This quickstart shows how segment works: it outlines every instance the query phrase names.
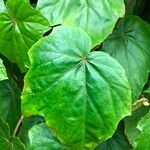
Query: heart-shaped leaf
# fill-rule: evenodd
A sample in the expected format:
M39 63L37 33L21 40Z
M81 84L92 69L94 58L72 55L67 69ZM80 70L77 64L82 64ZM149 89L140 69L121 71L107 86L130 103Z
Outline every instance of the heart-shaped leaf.
M90 37L83 29L64 26L55 29L51 34L51 35L41 40L34 45L30 51L29 54L31 62L31 67L25 78L25 85L22 97L22 110L24 115L27 116L36 114L44 116L48 125L55 133L61 142L72 149L90 149L96 146L98 143L103 141L110 137L114 132L119 121L125 116L130 114L131 100L131 91L123 67L114 59L104 52L89 52L92 47L92 42Z
M28 51L34 43L40 39L45 31L48 30L49 23L48 22L42 15L41 13L36 10L33 9L26 0L7 0L5 9L4 10L2 5L2 8L1 6L2 10L0 9L0 32L1 30L0 39L0 53L1 53L5 56L12 62L17 63L18 67L23 71L25 71L25 68L29 66L29 59L27 53Z
M119 62L124 68L126 72L132 91L132 95L133 101L137 100L141 92L144 85L147 81L148 76L150 68L150 39L150 25L143 21L139 18L135 16L129 16L125 17L114 31L113 34L108 37L104 42L102 50L108 53L114 58L118 60Z
M65 0L67 1L61 0L38 0L37 7L49 21L52 25L60 24L64 24L76 26L80 26L88 32L92 39L92 42L93 46L94 46L102 42L112 31L118 18L123 16L124 14L124 5L123 0L106 0L108 1L100 0Z

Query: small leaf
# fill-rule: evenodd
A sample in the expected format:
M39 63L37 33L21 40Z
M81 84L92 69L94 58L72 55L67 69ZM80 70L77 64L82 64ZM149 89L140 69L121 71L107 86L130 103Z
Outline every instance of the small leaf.
M34 43L39 40L42 36L48 29L49 24L47 20L43 17L41 13L36 10L32 8L26 0L7 0L5 10L1 11L0 12L0 32L1 30L0 39L0 53L1 53L5 56L12 62L17 64L19 68L23 71L25 71L25 68L29 66L29 60L27 52Z
M19 139L20 138L15 137L11 136L13 137L10 137L10 133L8 124L0 117L0 146L1 150L25 150L25 147L24 146Z
M118 123L123 117L129 115L131 110L131 91L123 68L117 61L104 52L90 52L92 45L90 37L83 29L66 26L62 26L55 29L48 37L44 38L35 44L31 49L29 53L31 64L30 69L25 78L25 86L22 95L22 110L24 115L26 116L38 114L44 116L48 125L57 136L62 143L73 149L90 149L95 147L99 143L109 138L115 131Z
M135 150L148 150L150 149L149 145L150 147L150 137L149 139L150 135L150 112L143 118L142 118L138 124L138 129L142 131L139 138L138 137L137 144L137 148L136 146Z
M131 116L127 117L124 119L125 125L125 133L129 141L133 147L136 147L136 139L139 137L140 131L136 128L138 123L141 119L143 117L149 112L150 108L150 107L142 106L137 109L133 111Z
M0 60L0 81L7 79L8 79L7 74L5 68L1 59Z
M121 123L119 124L117 129L115 133L111 138L106 141L105 141L98 146L95 150L130 150L132 147L129 143L124 133L124 126L123 122L119 122Z
M49 20L50 24L55 25L60 24L64 24L76 26L80 26L88 32L92 39L92 45L95 46L103 41L112 31L118 18L123 16L125 11L123 0L109 0L105 1L101 0L65 0L67 1L61 0L50 0L52 1L46 0L38 0L37 7L37 9L41 11L45 17Z
M63 147L58 140L58 139L55 138L48 128L44 123L37 125L30 129L29 134L30 144L28 148L28 150L41 150L41 148L45 150L61 150L65 149Z
M114 30L113 34L108 37L104 42L102 50L108 53L120 63L124 68L130 84L131 85L133 101L137 100L139 96L142 91L143 87L147 81L150 68L150 52L149 48L150 42L150 25L143 21L139 18L135 16L128 16L123 18L123 19L116 29Z

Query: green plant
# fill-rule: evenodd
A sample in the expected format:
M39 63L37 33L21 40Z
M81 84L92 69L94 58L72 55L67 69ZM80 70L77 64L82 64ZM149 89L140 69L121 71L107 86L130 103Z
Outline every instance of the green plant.
M0 28L1 32L0 37L0 149L5 150L42 150L114 150L127 150L131 149L142 150L149 150L150 136L150 109L149 105L150 93L150 80L149 76L150 66L150 33L149 16L146 12L148 1L134 0L109 0L105 1L101 0L37 0L5 0L7 1L0 0Z

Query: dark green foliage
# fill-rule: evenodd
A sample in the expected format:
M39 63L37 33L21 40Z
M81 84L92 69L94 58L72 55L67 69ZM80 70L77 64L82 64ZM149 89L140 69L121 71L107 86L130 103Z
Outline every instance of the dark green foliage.
M150 45L150 4L149 0L0 0L0 101L0 150L133 150L149 150L150 140Z

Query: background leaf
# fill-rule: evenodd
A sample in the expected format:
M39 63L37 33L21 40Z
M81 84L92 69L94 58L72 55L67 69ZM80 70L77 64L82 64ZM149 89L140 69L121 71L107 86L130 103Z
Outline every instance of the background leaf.
M3 117L4 120L9 123L10 127L10 129L11 133L12 133L18 121L20 116L21 116L21 102L20 98L21 92L18 88L16 84L12 79L8 79L6 72L1 60L0 61L0 77L3 77L3 80L0 80L0 116Z
M63 147L58 140L59 139L56 139L52 133L50 131L47 126L43 123L35 126L31 129L30 128L29 135L30 143L28 149L29 150L41 150L41 147L44 150L61 150L65 149Z
M1 59L0 60L0 81L8 79L7 75L6 70Z
M29 65L29 59L27 53L28 51L35 42L39 40L42 36L49 28L49 24L47 20L43 17L41 13L36 10L32 8L26 0L7 0L6 5L6 7L4 11L0 12L0 28L1 32L0 37L0 53L1 53L8 58L11 62L16 63L17 63L18 67L24 72Z
M130 83L132 91L132 95L133 101L137 100L139 96L142 91L144 84L146 84L148 77L150 66L150 60L149 62L150 54L149 46L150 40L149 41L150 33L150 25L143 21L138 17L134 16L126 16L122 20L117 27L109 37L105 40L103 45L102 50L108 53L114 58L123 66L126 71L126 74Z
M19 138L11 136L10 135L9 127L7 123L0 117L0 146L1 150L25 150L25 147L24 146L19 139Z
M107 0L107 2L102 0L79 0L81 1L73 0L65 0L67 1L59 0L50 0L52 1L46 0L38 0L37 7L37 9L41 11L44 16L48 19L51 25L64 24L76 26L80 26L88 32L92 39L93 46L95 46L103 41L112 31L118 18L123 16L124 14L124 5L123 0Z
M142 131L139 138L138 137L137 144L137 148L136 146L135 150L149 150L150 146L149 148L150 141L149 136L150 138L150 112L143 118L142 118L138 125L138 129Z
M109 139L100 144L95 150L130 150L132 147L129 143L124 133L124 126L123 122L120 122L116 131L113 136Z
M0 92L1 90L0 95L0 116L4 118L5 121L9 123L11 132L12 133L21 115L21 101L20 97L21 93L17 86L16 85L13 80L9 79L10 80L6 80L0 81Z
M45 121L43 117L35 116L31 116L33 117L24 117L22 123L22 125L17 136L18 136L21 141L27 146L25 147L28 147L30 143L28 133L30 129L36 125L37 125ZM41 148L40 146L39 148Z

